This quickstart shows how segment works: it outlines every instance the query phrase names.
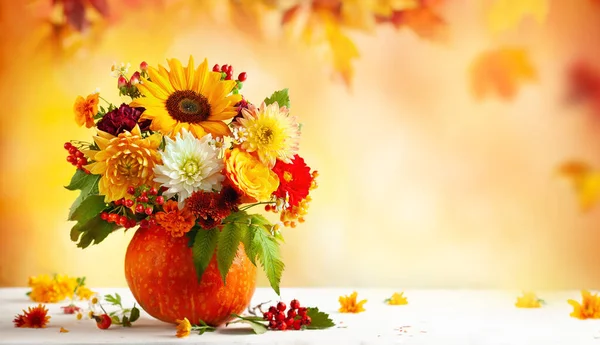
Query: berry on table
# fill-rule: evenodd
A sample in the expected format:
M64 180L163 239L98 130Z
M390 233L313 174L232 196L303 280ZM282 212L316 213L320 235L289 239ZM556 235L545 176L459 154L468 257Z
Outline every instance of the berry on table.
M281 311L285 311L287 306L286 305L284 302L279 302L277 305L277 310Z
M98 328L103 329L107 329L111 326L112 322L112 321L109 315L105 314L103 314L99 316L95 316L94 314L94 319L96 320L97 326Z
M290 308L295 309L296 309L300 308L300 304L298 300L297 299L293 299L290 303Z

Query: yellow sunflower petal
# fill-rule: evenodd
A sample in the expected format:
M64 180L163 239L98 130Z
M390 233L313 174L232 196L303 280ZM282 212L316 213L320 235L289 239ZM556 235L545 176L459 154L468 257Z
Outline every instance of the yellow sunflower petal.
M193 56L190 55L188 65L186 69L185 67L186 81L186 88L188 89L192 89L193 91L193 87L195 83L195 66Z
M207 133L202 126L194 124L195 125L191 125L189 129L193 133L195 137L200 138L206 135Z
M176 90L183 90L187 89L187 83L184 76L183 72L183 68L180 61L174 58L167 60L170 68L169 76L171 83Z
M150 97L155 97L163 100L167 100L170 94L166 90L162 89L159 85L152 82L146 79L142 78L142 82L136 85L138 89L143 96ZM135 99L132 103L136 103Z
M159 73L159 71L154 68L150 67L148 69L148 74L153 83L157 84L158 86L164 90L169 93L173 93L175 91L168 78L168 77L169 76L165 77Z
M198 125L202 126L206 131L211 133L216 136L223 136L228 135L231 133L229 127L224 123L220 121L205 121L198 124Z
M201 93L201 86L203 86L204 85L209 74L210 73L208 69L208 63L207 59L203 59L205 60L200 64L196 70L196 77L194 78L194 82L192 86L191 84L191 89L199 93Z

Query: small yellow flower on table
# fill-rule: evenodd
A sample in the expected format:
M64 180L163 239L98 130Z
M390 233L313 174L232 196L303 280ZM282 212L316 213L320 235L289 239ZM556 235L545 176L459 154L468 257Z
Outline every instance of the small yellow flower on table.
M517 298L517 302L515 304L516 307L521 308L540 308L541 306L541 300L537 297L535 293L531 292L525 292L524 291L523 296Z
M181 338L189 336L191 331L192 326L187 318L182 319L184 320L177 320L178 323L176 327L177 331L176 336L179 338Z
M404 305L408 304L407 298L404 295L403 297L403 292L399 292L401 293L395 293L389 298L385 300L386 303L390 305Z
M574 307L574 311L569 315L579 319L600 319L600 298L597 293L593 294L586 290L581 290L582 300L581 304L575 300L569 299L567 302Z
M338 312L345 313L357 313L365 311L363 306L367 301L366 299L361 301L357 302L357 292L353 292L350 296L340 296L339 301L341 306Z

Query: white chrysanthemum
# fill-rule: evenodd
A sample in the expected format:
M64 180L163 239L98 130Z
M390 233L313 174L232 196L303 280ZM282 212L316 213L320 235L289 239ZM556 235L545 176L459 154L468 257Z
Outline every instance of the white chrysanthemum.
M182 208L185 200L194 192L200 190L209 191L214 190L219 191L224 178L222 171L225 165L219 155L220 150L214 146L210 144L213 139L210 134L204 136L200 139L195 138L192 133L184 129L173 140L165 136L166 144L165 149L161 154L163 164L154 168L155 177L154 181L159 183L164 187L169 188L163 193L167 197L178 196L179 207Z

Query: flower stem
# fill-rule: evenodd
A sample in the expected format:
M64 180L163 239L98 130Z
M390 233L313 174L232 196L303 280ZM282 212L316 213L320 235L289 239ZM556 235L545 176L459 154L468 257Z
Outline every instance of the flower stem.
M267 204L273 204L277 203L273 201L268 201L266 202L259 202L248 205L242 208L240 208L240 211L244 211L250 208L258 205Z

